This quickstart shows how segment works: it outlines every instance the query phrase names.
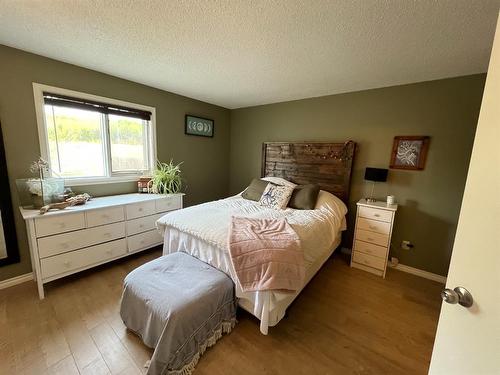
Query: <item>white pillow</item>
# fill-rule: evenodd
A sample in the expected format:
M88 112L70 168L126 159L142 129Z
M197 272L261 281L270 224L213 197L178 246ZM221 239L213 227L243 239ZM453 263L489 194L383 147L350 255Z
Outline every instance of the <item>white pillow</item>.
M270 182L265 189L260 199L259 204L262 206L277 209L285 209L290 199L294 189L294 187L286 185L276 185Z
M269 177L260 178L262 179L262 180L270 182L277 185L283 185L287 186L296 187L297 185L285 179L278 177L269 176Z
M315 209L318 209L322 207L329 207L339 214L342 217L347 214L347 207L341 199L330 193L320 189L317 200L316 204Z

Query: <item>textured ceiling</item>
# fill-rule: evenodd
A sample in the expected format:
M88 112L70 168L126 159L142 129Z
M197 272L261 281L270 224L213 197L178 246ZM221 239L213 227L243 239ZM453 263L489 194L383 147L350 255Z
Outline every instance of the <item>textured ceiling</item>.
M323 0L221 0L217 1L161 0L0 0L0 43L38 54L230 108L248 106L476 73L486 72L500 0Z

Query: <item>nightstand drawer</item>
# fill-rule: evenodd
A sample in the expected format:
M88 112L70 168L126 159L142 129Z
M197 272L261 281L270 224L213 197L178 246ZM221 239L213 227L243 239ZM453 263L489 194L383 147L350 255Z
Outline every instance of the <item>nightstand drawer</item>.
M384 259L354 251L353 256L353 261L357 263L362 264L366 266L372 267L380 270L384 270L386 260Z
M373 220L363 218L359 217L357 221L357 227L360 229L374 232L382 234L389 234L391 230L391 223L389 223Z
M358 215L365 218L388 222L391 222L393 214L393 212L391 211L373 208L368 207L360 206L358 210Z
M376 245L366 242L356 240L355 243L354 249L355 251L378 257L383 258L385 259L388 255L388 249L389 248Z
M361 229L357 229L355 236L356 240L360 240L378 245L386 247L388 243L389 236L387 235L377 233L363 230Z

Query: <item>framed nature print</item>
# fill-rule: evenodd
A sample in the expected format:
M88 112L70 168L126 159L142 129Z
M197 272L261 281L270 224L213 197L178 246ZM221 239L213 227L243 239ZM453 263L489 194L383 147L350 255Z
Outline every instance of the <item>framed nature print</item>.
M185 134L192 135L208 137L214 137L214 121L210 119L200 117L191 115L185 115Z
M424 168L428 150L430 138L429 136L395 136L394 140L390 164L390 168L395 169L418 170L423 170Z

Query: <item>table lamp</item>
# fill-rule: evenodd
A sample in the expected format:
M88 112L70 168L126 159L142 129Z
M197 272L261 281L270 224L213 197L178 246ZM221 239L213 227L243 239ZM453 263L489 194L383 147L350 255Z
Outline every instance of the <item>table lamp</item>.
M364 179L367 181L371 181L372 185L370 197L366 198L365 198L367 202L373 202L377 201L373 198L374 189L376 182L386 182L387 180L388 173L388 169L366 167L365 172Z

